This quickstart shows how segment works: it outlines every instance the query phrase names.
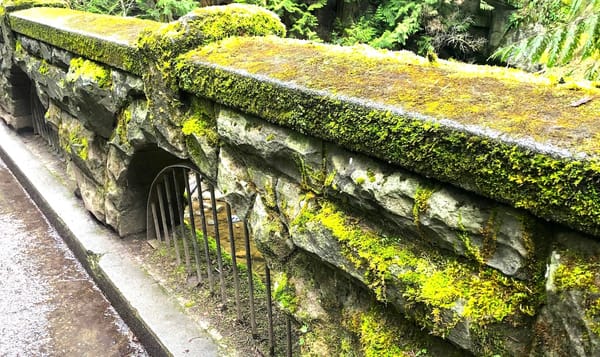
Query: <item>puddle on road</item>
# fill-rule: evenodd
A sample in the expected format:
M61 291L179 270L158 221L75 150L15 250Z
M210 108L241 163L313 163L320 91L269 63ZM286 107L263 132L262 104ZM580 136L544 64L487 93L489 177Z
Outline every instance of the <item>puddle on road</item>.
M15 180L0 160L0 349L2 356L148 356L143 348L104 297L86 272Z

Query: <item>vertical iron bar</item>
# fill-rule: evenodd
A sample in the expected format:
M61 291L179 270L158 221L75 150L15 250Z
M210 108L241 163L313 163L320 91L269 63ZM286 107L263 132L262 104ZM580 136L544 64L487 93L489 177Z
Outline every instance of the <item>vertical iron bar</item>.
M184 215L183 206L181 201L181 197L177 183L177 176L176 174L177 170L173 169L172 173L174 185L178 214L179 218L180 230L183 243L184 252L187 272L189 273L191 269L190 254L188 244L188 239L185 230ZM201 280L199 275L198 280L199 281ZM183 169L184 175L185 173L185 169Z
M216 242L217 264L218 262L220 284L221 296L221 301L224 305L226 303L225 282L224 278L223 265L220 236L218 218L217 207L217 200L216 202L214 187L210 184L210 192L212 211L214 227L214 238Z
M212 274L212 265L211 260L209 254L209 247L207 227L206 222L206 218L204 210L204 201L203 196L202 181L199 175L196 172L197 191L197 195L199 202L199 207L201 215L201 227L203 235L204 241L204 245L205 255L207 263L207 270L209 282L209 286L212 293L214 290L214 280Z
M172 232L172 238L173 244L175 248L176 260L178 267L181 263L181 259L178 241L177 240L177 236L175 226L174 214L173 209L172 195L169 183L169 176L166 172L164 176L164 181L167 198L167 202Z
M184 179L186 191L188 199L188 207L190 223L190 227L192 243L194 250L195 260L196 266L196 270L198 281L200 281L201 277L200 260L200 256L196 234L193 206L192 194L190 188L188 174L189 170L185 170L184 175Z
M265 264L266 283L267 313L268 332L269 350L269 355L274 357L274 347L275 349L274 342L273 325L272 308L271 285L271 279L269 266Z
M158 183L156 187L157 189L157 193L159 202L159 206L163 231L164 235L163 236L168 248L170 245L170 240L168 228L166 220L166 215L163 196L162 187L160 183Z
M152 212L154 224L156 238L159 242L162 240L161 235L158 218L157 215L155 202L152 202L151 205Z
M236 311L238 320L241 320L240 292L240 285L238 271L237 267L236 248L235 243L234 228L233 226L231 208L228 202L225 202L228 227L229 238L230 242L230 247L232 262L233 275L234 277L235 293Z
M253 337L256 338L258 337L256 322L255 310L254 299L254 287L252 267L252 260L250 252L250 245L248 228L246 220L244 223L244 234L246 254L246 259L248 278L249 293L250 315L251 328Z
M292 350L293 352L292 343L292 339L291 322L291 318L290 316L286 314L286 337L287 355L288 357L292 357Z

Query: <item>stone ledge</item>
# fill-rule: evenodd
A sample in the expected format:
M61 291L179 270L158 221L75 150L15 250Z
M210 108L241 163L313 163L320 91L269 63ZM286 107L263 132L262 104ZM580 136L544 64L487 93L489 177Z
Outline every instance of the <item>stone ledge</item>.
M530 211L539 216L597 236L600 232L600 193L596 188L600 169L597 144L598 128L594 126L596 112L600 109L600 101L593 101L578 107L569 107L570 103L583 96L597 93L596 89L580 89L575 91L552 84L542 78L511 70L464 65L449 63L430 64L418 57L405 54L385 53L359 47L347 48L270 37L266 38L233 38L192 51L180 57L176 69L181 88L189 92L241 110L286 127L339 144L349 149L370 155L419 173ZM482 81L498 88L482 94L467 92L473 81ZM442 99L436 88L447 84L455 90ZM526 97L529 109L521 111Z
M138 60L136 42L139 35L145 29L157 29L161 23L147 20L95 14L68 9L52 8L32 8L11 13L9 17L11 29L16 32L48 43L74 53L139 75L143 73Z

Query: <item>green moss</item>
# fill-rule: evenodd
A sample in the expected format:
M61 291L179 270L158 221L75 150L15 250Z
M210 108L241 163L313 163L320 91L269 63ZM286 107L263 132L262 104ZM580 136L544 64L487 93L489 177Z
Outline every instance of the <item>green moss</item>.
M88 149L89 145L88 142L88 138L80 136L78 132L73 131L69 133L69 139L68 137L69 142L68 147L66 151L72 154L79 156L84 161L88 159Z
M384 313L378 309L373 309L365 313L352 316L350 321L349 326L358 335L362 354L366 357L381 357L410 356L409 352L400 347L404 345L400 338L402 335L398 329L391 326Z
M466 231L462 222L462 216L459 215L458 220L458 231L457 236L464 244L466 249L466 253L468 257L472 258L480 264L485 264L485 259L480 249L471 242L471 238L469 232Z
M132 18L95 14L67 9L51 8L33 8L16 12L10 14L10 26L14 31L64 49L84 57L141 75L145 72L141 67L141 62L135 44L138 36L145 28L157 28L160 23Z
M559 265L554 273L553 280L557 293L573 291L577 291L582 298L585 311L585 318L590 326L593 333L600 337L600 263L596 256L584 257L574 255L569 252L565 252L561 257Z
M285 35L285 28L277 16L273 13L257 6L244 4L232 4L225 6L215 6L199 8L191 13L193 18L187 21L178 21L165 24L158 28L153 28L140 34L137 45L143 55L146 64L155 66L162 75L168 86L174 86L175 81L172 75L173 63L177 55L189 50L217 40L233 36L262 36L272 34Z
M505 276L493 269L466 264L453 257L444 257L432 252L425 254L423 250L398 237L383 237L361 225L331 203L323 201L318 208L310 208L308 204L292 224L300 229L313 230L318 226L325 227L340 243L345 257L360 271L364 272L364 279L379 301L388 301L387 287L392 284L395 290L400 289L403 299L428 311L418 322L431 330L435 334L443 336L461 320L468 319L472 329L485 329L488 325L500 322L508 322L517 324L535 314L540 293L531 289L527 283Z
M65 80L73 82L80 78L90 80L98 85L98 87L106 89L112 87L112 81L111 70L103 66L92 61L79 57L71 59L69 69Z
M416 227L420 227L420 223L419 219L420 215L428 211L429 206L428 202L431 196L436 190L435 188L431 187L423 186L419 186L415 192L413 208L412 212L413 214L413 219Z
M115 129L115 134L118 138L120 144L128 144L128 140L127 136L128 130L128 126L132 118L132 111L128 108L124 108L123 110L117 118L117 126Z
M298 302L298 298L295 294L295 289L288 279L287 274L281 272L276 275L274 279L273 287L272 291L273 299L277 302L281 309L288 312L292 314L296 311Z
M35 7L49 7L64 8L68 7L67 1L57 0L19 0L7 1L5 0L0 3L0 16L2 16L7 12L11 12L19 10L24 9Z
M448 63L434 67L422 64L421 59L404 54L389 54L361 48L343 48L268 37L259 39L233 38L209 45L181 56L174 67L181 86L186 90L292 129L333 142L348 149L364 153L409 169L420 174L459 186L530 211L546 219L562 223L591 234L600 235L600 192L596 183L600 175L599 138L595 115L600 108L600 101L573 108L567 105L583 95L547 84L542 79L513 71ZM584 151L590 156L560 155L540 150L541 146L513 140L531 137L542 143L554 143L573 153ZM479 128L491 129L506 134L498 136ZM524 96L528 99L528 105L518 105ZM401 92L400 97L388 94ZM542 121L538 113L545 113ZM463 89L478 88L473 92Z
M373 173L372 169L368 168L367 171L367 177L368 177L370 182L372 183L376 181L376 177L374 171Z
M46 60L42 60L38 69L38 72L42 75L47 75L49 71L49 66Z

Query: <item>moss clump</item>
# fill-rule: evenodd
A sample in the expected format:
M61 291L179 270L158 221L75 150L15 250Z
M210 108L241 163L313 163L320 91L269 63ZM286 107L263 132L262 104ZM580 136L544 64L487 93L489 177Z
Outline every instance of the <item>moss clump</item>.
M272 292L273 298L283 310L288 312L292 314L297 310L298 299L295 293L295 289L292 283L288 279L287 274L280 272L276 276L274 280Z
M2 16L7 12L11 12L23 9L31 8L36 7L47 7L64 8L68 7L67 1L57 0L14 0L12 1L2 1L0 4L0 16Z
M73 58L70 62L70 66L66 78L67 81L73 82L80 78L90 80L98 85L98 87L106 89L112 87L112 81L111 70L103 66L92 61L81 58Z
M468 66L476 75L454 68L454 64L430 67L417 58L403 54L388 54L360 48L350 49L268 37L259 39L233 38L182 55L175 66L181 87L188 91L292 129L336 143L348 149L364 153L437 179L528 210L546 219L562 223L591 234L600 235L600 191L596 185L600 174L600 150L592 147L600 143L595 113L600 109L600 101L573 108L568 106L569 102L579 99L582 93L563 90L518 72ZM566 150L560 152L521 139L525 138L554 143ZM484 91L493 90L489 95L474 95L463 89L471 85ZM436 109L423 107L435 101L442 102ZM528 105L516 105L524 97L528 98ZM448 84L455 92L440 92ZM514 79L519 75L525 76L530 82ZM589 156L574 156L584 150ZM488 129L497 130L505 135L497 135ZM493 79L496 73L506 78ZM449 111L442 108L450 106L455 109ZM389 93L401 93L401 98Z
M195 136L199 138L204 138L210 146L217 146L219 143L219 136L216 127L216 120L213 105L210 101L199 98L193 98L189 109L186 113L182 122L182 133L187 137L185 142L190 142L191 136Z
M346 319L348 327L358 336L362 354L366 357L380 357L411 356L412 349L406 347L402 337L403 333L395 326L388 321L384 312L376 308L367 312L354 314ZM425 354L418 354L422 356Z
M400 238L382 236L364 227L346 215L332 203L324 202L317 208L310 208L307 204L293 224L301 230L313 230L324 226L341 245L343 254L363 275L364 280L380 301L389 301L388 291L390 286L409 303L424 308L428 313L417 322L431 329L434 334L443 336L460 320L468 319L472 329L484 329L491 324L502 323L519 324L534 315L539 303L539 292L533 290L524 282L503 275L497 271L489 268L472 266L461 262L456 257L444 257L433 252L425 254L423 250ZM412 309L408 306L400 307L408 312Z
M431 196L436 190L436 188L430 187L425 187L421 186L416 189L414 199L413 210L412 210L415 226L420 227L420 223L419 219L420 215L428 211L429 206L428 202Z
M128 126L132 118L132 113L129 108L125 108L120 114L117 118L117 126L115 130L115 134L118 139L120 144L128 144L128 140L127 136L128 130Z
M42 60L38 69L38 72L42 75L46 75L48 74L50 69L48 63L47 64L46 60Z
M600 337L600 263L595 256L583 258L568 253L561 257L560 264L554 273L553 280L557 293L572 291L576 291L580 293L582 297L583 305L585 309L585 317L593 333Z
M89 145L88 143L88 139L85 137L78 136L78 133L72 131L69 135L69 143L66 151L72 154L79 156L82 160L86 161L88 158L88 149Z
M147 63L155 62L165 78L171 82L170 73L173 59L183 52L214 41L234 36L246 36L285 35L285 27L274 13L254 5L235 4L224 6L213 6L196 9L179 21L169 23L141 33L137 42L137 46L145 56Z

